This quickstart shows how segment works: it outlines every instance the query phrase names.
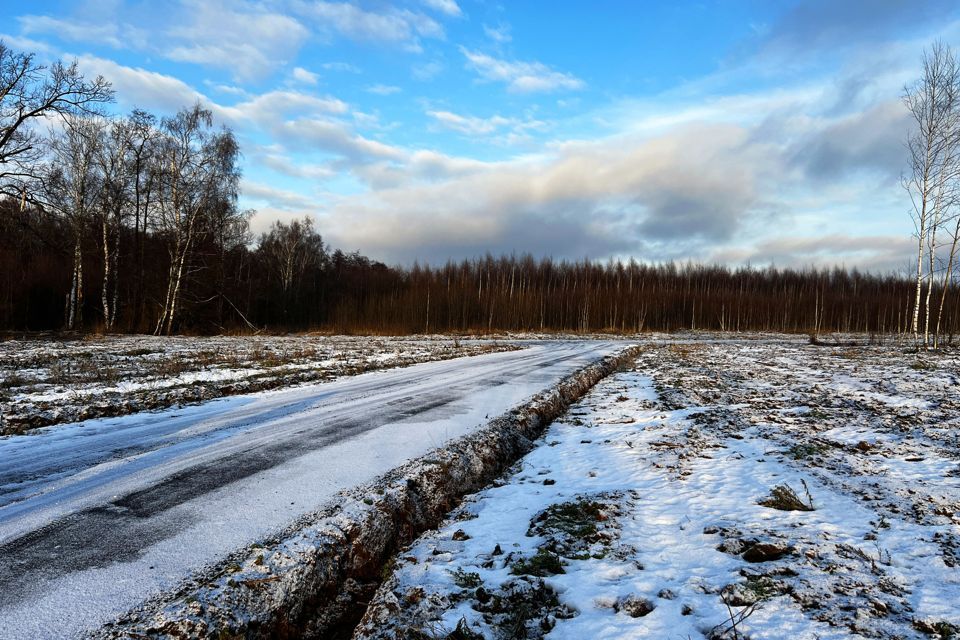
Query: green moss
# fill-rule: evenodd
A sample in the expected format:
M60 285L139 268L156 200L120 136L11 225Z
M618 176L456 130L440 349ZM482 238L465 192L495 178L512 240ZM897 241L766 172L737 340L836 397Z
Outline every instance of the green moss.
M786 453L796 460L807 458L816 455L821 455L826 451L826 447L817 444L809 443L802 444L796 444L789 448Z
M541 533L550 533L559 532L574 538L589 540L595 539L598 531L597 523L605 519L602 511L603 507L601 503L581 498L576 501L552 505L542 512L534 522L534 528Z
M482 581L478 573L474 572L466 572L461 568L457 568L457 571L449 571L455 584L462 589L475 589L481 585Z
M528 559L523 559L515 563L511 567L511 573L518 575L528 575L542 577L565 573L561 560L559 556L541 547L536 554Z

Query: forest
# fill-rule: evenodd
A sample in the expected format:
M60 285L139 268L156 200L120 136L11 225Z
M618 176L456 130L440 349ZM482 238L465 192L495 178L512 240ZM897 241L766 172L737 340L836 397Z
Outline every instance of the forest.
M211 112L198 103L164 117L138 110L123 116L107 113L114 94L107 78L85 79L75 64L38 65L33 56L0 46L0 330L189 333L316 331L394 334L445 332L551 331L625 333L684 329L736 331L916 333L952 339L960 327L960 289L946 275L935 264L927 227L920 233L917 275L877 274L842 268L783 269L647 262L641 256L626 261L558 260L527 255L487 256L441 265L391 266L328 246L310 218L275 222L268 232L255 237L250 230L251 212L238 209L241 147L231 130L216 125Z

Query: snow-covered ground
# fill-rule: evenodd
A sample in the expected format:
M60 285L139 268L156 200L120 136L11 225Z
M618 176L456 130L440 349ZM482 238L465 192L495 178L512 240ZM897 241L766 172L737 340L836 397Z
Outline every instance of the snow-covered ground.
M576 371L626 347L627 342L542 342L523 349L371 372L330 382L221 398L203 404L39 428L25 434L0 438L0 638L69 638L106 622L146 599L178 586L184 579L236 551L308 521L342 490L368 483L381 474L479 428Z
M356 638L754 638L948 638L960 633L960 353L910 355L894 347L821 347L782 337L778 340L709 340L669 345L652 343L631 370L607 378L549 429L542 443L501 483L469 498L440 530L424 536L399 555L392 577L379 589ZM779 486L780 500L770 499Z
M224 396L304 383L323 381L363 371L496 351L512 348L495 341L462 340L435 335L420 339L298 335L294 336L219 336L215 337L93 336L70 340L33 339L0 341L0 434L15 433L40 426L137 412Z

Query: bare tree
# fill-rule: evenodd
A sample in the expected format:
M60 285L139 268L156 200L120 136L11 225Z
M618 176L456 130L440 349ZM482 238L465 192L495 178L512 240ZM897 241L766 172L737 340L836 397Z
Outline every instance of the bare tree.
M49 143L49 162L43 182L45 187L43 196L45 204L68 220L72 231L73 251L71 282L65 305L65 327L69 330L76 328L81 320L83 301L83 237L101 196L103 183L96 167L96 159L102 139L103 121L90 118L74 117L68 119L62 132L51 136Z
M141 110L134 110L127 119L127 124L130 146L130 158L132 177L132 203L134 215L134 252L136 265L132 304L134 326L140 326L144 295L145 255L145 240L149 223L149 217L156 178L158 172L155 160L160 133L157 128L156 116Z
M312 218L306 216L301 220L294 220L289 225L278 221L274 222L269 232L261 236L259 243L259 250L266 260L273 275L280 285L284 306L283 315L286 320L292 294L301 277L312 266L320 266L324 259L325 251L321 236L314 230Z
M917 253L914 303L912 312L911 329L916 343L920 341L920 316L926 279L926 302L924 306L924 344L929 344L930 299L933 287L937 244L937 231L947 210L956 200L955 188L958 168L958 141L960 137L960 67L950 47L938 41L923 55L923 76L917 83L905 89L903 99L913 118L916 126L906 141L910 156L910 174L904 178L903 184L910 195L917 239ZM927 257L927 274L924 276L924 257Z
M97 167L102 179L100 221L103 262L103 279L101 293L101 301L105 330L112 330L116 320L119 297L119 288L117 282L121 229L133 206L133 188L137 178L132 157L133 130L128 120L116 120L101 128L101 142L97 146Z
M25 197L25 183L38 177L37 172L43 151L42 134L32 125L52 116L67 118L98 113L103 104L114 99L110 83L100 76L88 81L80 72L76 61L68 65L57 61L48 67L38 64L33 54L14 52L0 40L0 188L9 194Z
M159 231L166 239L170 261L167 279L167 290L155 330L157 334L173 332L190 257L198 234L202 231L201 216L226 201L235 202L238 193L239 173L238 165L239 147L235 137L229 129L214 130L212 113L197 103L191 108L180 111L175 117L164 119L161 126L163 133L155 158L158 177L158 219Z

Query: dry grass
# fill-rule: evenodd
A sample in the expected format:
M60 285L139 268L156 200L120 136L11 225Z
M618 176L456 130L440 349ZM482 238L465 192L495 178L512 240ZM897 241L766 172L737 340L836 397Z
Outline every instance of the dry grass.
M758 502L759 505L775 509L786 511L811 511L815 510L813 503L812 497L805 482L803 483L807 500L805 503L798 495L788 484L783 484L775 486L771 491L768 497Z

